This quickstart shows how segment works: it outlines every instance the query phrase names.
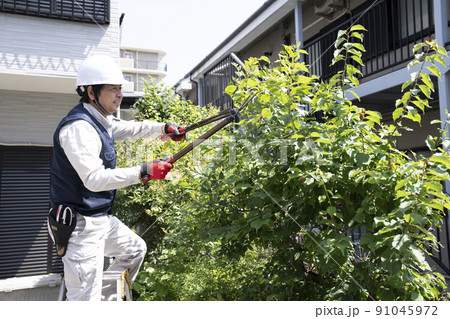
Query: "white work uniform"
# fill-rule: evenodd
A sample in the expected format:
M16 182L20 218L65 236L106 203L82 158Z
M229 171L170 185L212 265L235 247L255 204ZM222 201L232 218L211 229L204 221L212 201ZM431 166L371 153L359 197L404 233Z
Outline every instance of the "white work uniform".
M146 245L143 239L136 234L115 217L110 215L91 217L77 214L77 226L73 232L69 241L66 254L63 258L66 287L67 287L67 300L114 300L116 288L108 284L102 287L102 277L104 265L104 257L115 257L108 270L121 272L129 269L131 282L135 279L146 253ZM86 188L95 192L117 189L139 183L140 166L125 168L105 169L100 154L102 147L101 138L93 126L84 120L77 120L68 123L62 127L59 137L61 146ZM138 122L117 120L114 116L103 117L91 104L82 104L108 132L116 140L156 137L163 135L164 124L147 121Z

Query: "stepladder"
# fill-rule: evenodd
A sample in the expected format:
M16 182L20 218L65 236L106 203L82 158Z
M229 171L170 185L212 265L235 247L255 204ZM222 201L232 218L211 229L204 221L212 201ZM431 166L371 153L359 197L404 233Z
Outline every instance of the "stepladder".
M120 272L121 271L105 271L103 274L103 284L107 283L114 286L116 290L117 301L132 301L132 296L131 283L128 270ZM61 282L58 295L58 301L65 301L66 297L67 289L63 273L62 275Z

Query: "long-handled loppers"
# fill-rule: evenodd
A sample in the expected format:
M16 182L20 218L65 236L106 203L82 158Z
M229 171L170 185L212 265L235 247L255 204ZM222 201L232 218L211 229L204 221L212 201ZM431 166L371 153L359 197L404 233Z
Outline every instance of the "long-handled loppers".
M224 118L222 121L213 127L180 151L171 157L162 159L169 162L174 163L182 157L184 156L217 132L230 123L234 121L235 117L251 100L257 93L253 93L252 95L248 96L246 100L242 104L239 108L234 108L223 111L216 115L186 127L185 130L186 133L193 130L214 122ZM163 140L168 138L171 136L168 134L162 137Z

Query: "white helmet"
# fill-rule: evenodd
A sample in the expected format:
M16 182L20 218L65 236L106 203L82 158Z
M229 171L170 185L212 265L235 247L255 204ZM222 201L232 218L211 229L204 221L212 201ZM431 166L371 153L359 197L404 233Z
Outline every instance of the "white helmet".
M104 84L119 85L124 84L127 82L124 78L121 70L118 64L114 61L112 57L105 55L95 55L87 58L80 66L78 70L77 77L76 86L82 86Z

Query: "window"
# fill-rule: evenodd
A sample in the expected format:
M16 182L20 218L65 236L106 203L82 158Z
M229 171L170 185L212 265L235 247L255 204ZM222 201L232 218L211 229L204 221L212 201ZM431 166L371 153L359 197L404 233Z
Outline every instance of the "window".
M90 23L109 24L110 20L109 12L110 8L110 0L75 0L71 1L65 0L0 0L0 11L10 13L52 18Z

